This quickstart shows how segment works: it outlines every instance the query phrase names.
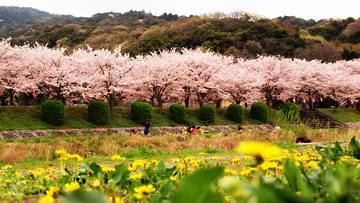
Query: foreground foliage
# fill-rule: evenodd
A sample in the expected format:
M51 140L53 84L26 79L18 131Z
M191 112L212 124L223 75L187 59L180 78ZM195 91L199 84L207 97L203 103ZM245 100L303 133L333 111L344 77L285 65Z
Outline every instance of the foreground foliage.
M0 199L10 201L30 201L51 202L55 201L76 202L88 202L89 200L99 202L214 202L356 202L360 200L360 194L357 189L360 185L360 165L359 161L360 147L358 141L353 137L348 147L342 148L338 142L334 147L326 146L309 147L296 150L283 149L268 143L253 142L240 144L236 149L241 155L234 157L212 157L203 152L196 157L179 158L167 161L151 160L136 160L130 161L119 155L113 155L106 164L92 163L82 163L82 157L76 154L70 154L63 150L57 150L56 154L62 163L60 168L39 168L35 170L15 170L11 165L3 166L0 171Z

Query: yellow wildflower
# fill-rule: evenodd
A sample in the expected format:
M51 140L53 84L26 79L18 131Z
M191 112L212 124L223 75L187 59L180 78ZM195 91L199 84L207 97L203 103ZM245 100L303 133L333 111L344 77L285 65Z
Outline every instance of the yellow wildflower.
M171 176L170 179L172 181L176 181L177 179L177 177L175 176Z
M49 196L53 197L55 195L59 194L60 188L58 187L50 186L49 190L46 191L46 195Z
M65 186L64 186L66 191L71 192L78 190L80 187L80 185L76 182L72 182L69 184L65 184Z
M243 154L246 154L254 156L256 158L262 159L262 160L271 158L279 156L282 154L282 149L279 147L275 145L269 143L255 142L242 142L244 143L240 143L236 148L236 151Z
M134 174L130 174L130 180L140 180L142 178L142 174L140 173L132 173Z
M111 159L111 160L116 161L121 161L125 160L125 158L120 156L121 155L116 154L112 156Z
M146 186L142 186L134 188L134 191L137 193L146 194L150 194L155 192L155 187L152 185L150 184Z
M53 197L51 196L47 196L43 197L43 198L39 200L39 203L53 203L54 201Z
M250 176L251 174L251 170L247 169L245 169L241 171L240 174L242 176Z
M314 169L318 168L318 166L317 162L313 161L311 161L308 163L308 167L312 169Z
M199 155L200 156L207 156L208 154L204 152L200 152Z
M233 158L229 161L232 163L238 163L242 160L239 158Z
M56 150L55 153L57 155L65 154L68 153L64 150Z
M15 172L15 173L16 178L20 179L18 178L23 178L25 176L21 175L23 174L19 172Z
M228 173L232 175L237 175L238 174L237 171L230 169L225 169L225 173Z
M109 202L114 203L124 203L124 202L121 198L116 196L114 199L111 195L109 198Z
M115 168L111 167L103 166L101 166L102 171L106 173L115 171Z
M135 198L139 200L144 198L144 195L141 193L136 193L134 194Z

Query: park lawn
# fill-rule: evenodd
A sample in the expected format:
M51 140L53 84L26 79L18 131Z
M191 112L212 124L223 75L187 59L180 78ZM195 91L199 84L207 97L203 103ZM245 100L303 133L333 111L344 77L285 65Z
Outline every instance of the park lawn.
M336 109L336 110L328 108L319 108L318 110L338 120L342 122L360 122L360 114L358 110L356 109Z

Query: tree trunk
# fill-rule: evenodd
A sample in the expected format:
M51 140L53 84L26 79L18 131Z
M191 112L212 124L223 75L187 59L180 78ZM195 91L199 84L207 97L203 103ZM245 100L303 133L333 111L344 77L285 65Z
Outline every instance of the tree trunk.
M14 93L13 89L9 89L9 101L10 105L14 105L14 99L15 91Z
M185 107L188 108L189 107L190 97L189 96L185 96L185 101L184 99L185 105Z
M115 98L114 93L110 93L109 96L109 103L110 113L112 113L115 106Z
M185 92L185 99L184 97L185 107L188 108L189 107L190 97L190 87L187 86L183 87L183 88Z

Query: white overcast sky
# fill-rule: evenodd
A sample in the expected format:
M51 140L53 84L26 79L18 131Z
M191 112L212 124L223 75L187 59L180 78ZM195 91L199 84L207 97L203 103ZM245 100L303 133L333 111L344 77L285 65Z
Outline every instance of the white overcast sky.
M218 12L230 13L236 11L243 11L271 18L287 15L292 15L306 19L313 19L317 20L327 18L342 18L353 17L356 19L360 17L360 0L0 0L0 5L7 6L13 6L30 7L56 14L68 14L76 16L80 16L89 17L96 13L109 12L125 12L131 10L144 10L155 15L160 15L166 12L181 15L197 15Z

